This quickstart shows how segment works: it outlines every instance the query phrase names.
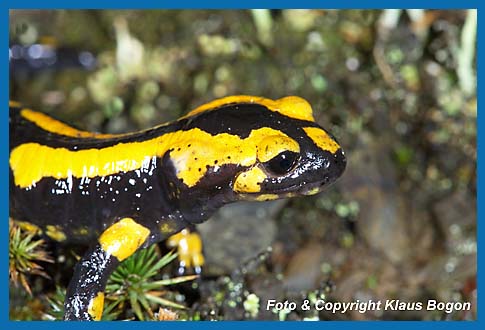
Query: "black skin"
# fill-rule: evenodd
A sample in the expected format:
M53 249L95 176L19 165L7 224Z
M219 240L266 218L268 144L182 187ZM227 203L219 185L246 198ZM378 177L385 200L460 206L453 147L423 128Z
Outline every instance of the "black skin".
M190 225L205 221L221 206L242 199L253 199L260 194L276 194L282 197L289 194L304 194L314 188L321 189L335 181L345 169L346 162L341 148L333 154L320 149L303 131L301 127L319 127L316 123L289 118L279 113L271 111L259 104L228 104L216 109L174 122L169 125L126 136L100 140L92 138L73 138L47 132L20 116L18 108L10 108L10 150L23 143L35 142L53 147L61 147L73 150L104 147L123 142L141 141L174 131L198 128L211 134L228 133L246 138L254 128L270 127L281 131L300 144L300 154L295 158L289 173L271 175L261 183L261 191L256 194L240 195L232 190L236 176L248 168L237 164L222 165L216 173L212 170L214 166L208 164L208 172L195 186L189 187L176 177L175 170L170 158L170 150L161 157L153 157L150 170L119 173L102 178L96 177L89 180L74 178L71 192L67 192L61 181L53 178L42 178L33 189L28 190L15 186L11 169L10 172L10 214L12 218L34 224L41 228L51 225L58 226L67 237L67 241L87 244L91 246L77 265L67 292L65 320L91 320L87 307L92 298L103 291L109 276L119 263L117 259L104 253L97 240L103 231L122 218L131 218L151 231L142 248L163 240ZM160 226L165 223L170 230L160 232ZM274 164L262 164L270 173L273 166ZM88 232L84 236L78 233L83 229ZM57 189L64 190L62 194L53 192Z

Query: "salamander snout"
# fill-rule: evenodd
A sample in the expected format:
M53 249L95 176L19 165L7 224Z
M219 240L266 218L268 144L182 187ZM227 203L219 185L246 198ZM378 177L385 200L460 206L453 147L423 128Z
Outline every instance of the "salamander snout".
M343 149L338 149L334 155L332 160L333 166L331 166L334 170L334 175L336 178L340 177L343 173L346 167L347 162Z

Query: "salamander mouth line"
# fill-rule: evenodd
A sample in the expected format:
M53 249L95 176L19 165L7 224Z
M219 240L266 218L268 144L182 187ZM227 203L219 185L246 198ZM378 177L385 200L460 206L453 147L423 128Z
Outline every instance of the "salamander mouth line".
M282 198L286 195L293 195L291 194L300 195L306 195L310 194L311 195L319 192L326 188L334 182L328 179L312 182L306 182L298 184L294 184L290 186L283 188L265 192L265 194L273 194L280 195ZM258 196L256 195L261 195L261 191L257 193L247 193L247 195Z

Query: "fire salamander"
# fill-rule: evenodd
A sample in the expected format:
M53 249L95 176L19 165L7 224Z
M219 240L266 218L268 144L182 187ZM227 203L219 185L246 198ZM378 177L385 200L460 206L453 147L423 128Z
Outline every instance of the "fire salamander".
M230 96L202 105L176 121L139 132L118 135L100 134L77 130L44 114L25 108L14 102L10 102L10 215L14 220L39 228L44 234L57 241L90 244L89 248L77 265L67 291L64 320L99 320L102 315L105 285L109 276L119 263L140 249L165 239L189 226L205 221L219 208L228 203L243 200L263 201L295 196L315 194L336 180L344 171L346 163L343 151L335 139L315 122L310 105L304 99L292 96L274 100L251 96Z

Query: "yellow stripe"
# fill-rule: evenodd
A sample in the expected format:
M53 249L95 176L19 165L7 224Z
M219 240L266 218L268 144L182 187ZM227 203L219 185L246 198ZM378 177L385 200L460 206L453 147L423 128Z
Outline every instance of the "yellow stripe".
M230 96L212 101L193 110L182 118L185 118L229 104L234 103L251 103L263 105L272 111L280 113L288 117L301 120L305 120L314 122L314 119L311 106L306 100L296 96L288 96L277 100L273 100L261 97L245 95L238 95L236 96Z
M104 176L141 169L146 169L152 158L163 156L169 149L173 149L170 154L179 178L190 187L194 186L207 172L207 166L220 166L226 164L238 164L244 166L252 166L256 161L256 156L264 158L265 152L255 150L262 140L266 141L270 138L278 140L277 147L283 150L294 150L298 147L298 143L281 132L270 128L261 128L257 130L253 130L247 138L243 139L236 135L224 133L213 136L197 128L191 130L172 132L147 141L123 143L100 149L89 149L74 151L63 148L54 148L34 143L26 143L18 146L11 152L9 161L13 174L15 184L23 189L34 185L44 177L50 177L61 179ZM271 146L270 153L276 153L276 146Z
M150 233L149 229L139 224L130 218L124 218L111 226L103 232L99 239L99 242L102 248L107 254L115 256L119 260L121 261L132 255L144 242Z
M105 134L101 134L90 132L78 130L65 124L46 115L42 113L33 111L29 109L23 109L21 112L21 116L35 124L46 131L54 133L61 135L80 138L109 138L114 137L117 135Z
M104 304L104 293L102 292L98 292L98 293L90 302L88 306L88 311L89 315L93 318L94 321L98 321L101 320Z
M21 104L19 102L13 101L9 101L9 107L21 107Z
M186 118L200 113L214 109L226 104L235 103L251 103L263 105L270 110L280 113L288 117L301 120L314 121L311 105L305 100L296 96L289 96L277 100L273 100L261 97L244 95L237 96L231 96L215 100L199 107L190 112L182 118ZM125 136L129 134L103 134L79 130L72 127L50 117L42 113L27 109L21 110L21 116L37 125L44 130L53 133L66 136L81 138L109 138ZM20 103L11 100L8 105L19 107Z
M322 129L314 127L305 127L303 129L308 136L308 137L312 139L315 144L322 150L331 152L333 154L341 147Z

